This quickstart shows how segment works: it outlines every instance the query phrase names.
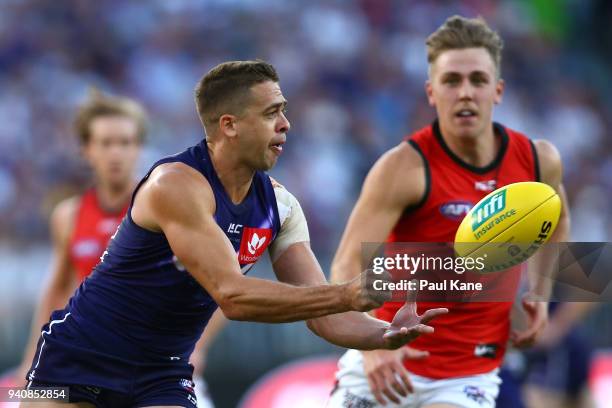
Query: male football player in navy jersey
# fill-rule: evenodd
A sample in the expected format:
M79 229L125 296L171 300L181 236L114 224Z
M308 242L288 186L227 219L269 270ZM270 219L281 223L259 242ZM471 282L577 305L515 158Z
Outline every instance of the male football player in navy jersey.
M281 154L290 125L284 113L287 102L282 94L275 68L261 60L223 63L204 76L196 88L196 105L207 135L205 140L181 153L162 159L155 164L136 188L130 208L93 273L79 288L65 309L54 312L49 323L44 326L28 378L30 386L68 386L72 406L121 407L196 406L188 360L197 340L218 305L229 319L268 322L288 322L308 319L308 327L316 334L337 345L360 349L397 348L421 334L433 331L426 323L446 309L432 309L419 316L410 302L391 324L359 313L380 305L381 301L370 296L359 278L343 284L328 285L311 250L305 218L295 197L263 172L271 168ZM247 277L243 275L268 248L276 275L282 283ZM37 403L36 407L55 407L58 403Z

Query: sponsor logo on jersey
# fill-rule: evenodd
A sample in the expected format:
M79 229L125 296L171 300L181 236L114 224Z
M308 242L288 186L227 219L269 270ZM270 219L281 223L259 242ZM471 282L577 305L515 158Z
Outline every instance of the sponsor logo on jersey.
M497 344L494 344L490 343L488 344L479 344L475 346L474 351L474 355L477 357L489 358L494 359L496 358L496 353L498 348Z
M472 230L475 231L480 226L495 215L500 212L505 208L506 196L506 190L503 190L484 201L475 208L472 217Z
M241 224L230 223L227 232L231 234L240 234L243 225Z
M253 263L261 256L269 244L272 238L272 230L269 228L258 228L244 227L243 230L239 253L239 261L241 265Z
M247 241L247 246L248 250L251 255L255 255L256 251L265 243L267 237L265 236L259 237L257 233L254 233L249 241Z
M440 205L439 209L441 214L448 218L452 220L459 220L463 219L474 205L472 202L466 201L451 201Z
M495 190L497 184L496 180L489 180L485 181L475 181L474 188L478 191L490 192Z
M120 221L115 218L106 218L101 220L100 220L97 225L97 231L102 234L107 235L113 234L118 227Z
M72 252L75 258L93 257L97 257L100 252L101 248L100 244L97 239L90 239L84 238L76 241L72 248Z

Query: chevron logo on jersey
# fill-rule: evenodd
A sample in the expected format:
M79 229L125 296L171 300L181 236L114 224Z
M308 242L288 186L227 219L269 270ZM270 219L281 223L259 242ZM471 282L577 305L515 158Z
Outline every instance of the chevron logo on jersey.
M268 246L272 238L272 230L269 228L258 228L244 227L238 256L240 264L250 264L256 262L259 257L260 257Z
M256 251L264 244L267 238L266 236L259 237L257 233L254 233L252 236L250 241L248 241L248 245L247 245L249 253L251 253L251 255L255 255Z

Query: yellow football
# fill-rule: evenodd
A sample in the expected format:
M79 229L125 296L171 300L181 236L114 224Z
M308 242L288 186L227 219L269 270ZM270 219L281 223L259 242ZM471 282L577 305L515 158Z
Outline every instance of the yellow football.
M557 226L561 210L561 200L554 189L546 184L538 182L521 182L504 186L490 193L475 205L464 218L457 231L455 238L455 251L459 257L480 259L479 265L485 265L477 271L485 273L499 271L521 263L530 257L550 238Z

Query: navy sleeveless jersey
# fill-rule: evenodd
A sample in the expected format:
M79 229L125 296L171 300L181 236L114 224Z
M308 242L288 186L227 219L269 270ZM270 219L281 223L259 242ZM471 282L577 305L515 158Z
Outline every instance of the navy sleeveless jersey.
M54 375L46 375L46 368L54 363L54 349L71 350L89 364L102 365L101 361L110 359L120 364L137 365L173 363L186 365L189 357L204 328L217 306L211 297L184 268L173 254L165 235L143 229L131 219L131 206L93 273L81 285L64 310L54 312L51 323L45 326L29 379L71 383L54 369ZM181 153L162 159L153 165L136 189L135 194L154 168L163 163L182 162L201 172L211 185L216 201L215 221L228 237L236 252L242 270L245 274L275 238L280 228L280 223L275 193L269 177L264 172L256 172L250 190L242 203L236 205L230 200L212 166L205 141ZM126 388L121 384L107 383L108 379L94 378L78 373L92 384L120 390ZM99 366L95 377L109 371L108 367ZM63 367L70 363L62 360Z

